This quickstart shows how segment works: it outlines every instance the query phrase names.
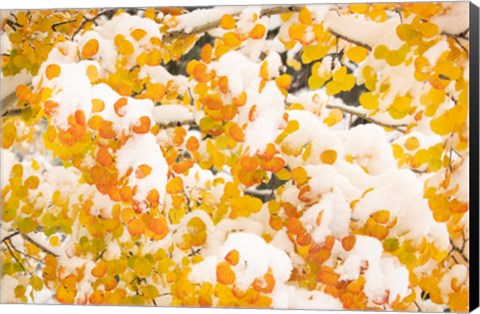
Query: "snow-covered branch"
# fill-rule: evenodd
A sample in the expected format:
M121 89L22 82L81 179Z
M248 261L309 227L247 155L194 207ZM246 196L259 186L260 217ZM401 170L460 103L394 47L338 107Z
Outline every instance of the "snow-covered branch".
M400 132L405 133L406 129L405 130L406 125L404 124L393 124L380 121L373 118L369 116L366 112L355 109L350 106L335 104L327 104L326 108L331 109L338 109L345 113L347 113L358 117L377 125L384 127L393 129Z
M195 35L204 33L209 31L215 28L219 27L221 19L219 18L212 21L210 21L202 25L195 27L191 31L187 32L185 29L177 30L170 32L163 37L163 42L170 42L174 40L183 38L191 35ZM295 12L299 12L303 6L277 6L275 7L267 7L262 9L260 13L260 17L265 16L270 16L284 13ZM238 12L231 15L235 16L240 15L241 11ZM186 15L191 14L190 12ZM210 10L215 10L214 8Z
M27 234L25 233L21 233L21 235L24 239L28 241L35 246L44 252L50 255L52 255L56 257L60 256L54 252L49 248L45 245L41 243Z
M348 42L367 49L371 52L372 48L371 46L367 44L357 40L353 38L349 38L349 37L340 33L339 33L332 29L329 29L329 32L333 35L339 38Z

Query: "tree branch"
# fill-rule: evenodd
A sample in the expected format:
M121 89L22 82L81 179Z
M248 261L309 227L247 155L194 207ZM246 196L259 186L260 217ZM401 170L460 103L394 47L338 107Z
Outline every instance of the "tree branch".
M166 128L177 127L187 125L194 125L196 124L194 120L185 120L181 121L172 121L168 123L157 123L160 127L165 129Z
M10 254L21 267L24 272L26 272L26 270L24 266L14 253L10 247L9 243L7 242L5 242L5 244Z
M86 24L90 22L94 22L95 24L95 20L101 16L102 16L109 13L110 12L118 10L116 8L114 9L107 9L99 13L93 17L92 18L88 18L84 16L84 19L78 28L76 29L71 38L73 40L77 34L81 31Z
M68 20L60 22L54 24L53 23L51 27L53 31L56 31L56 27L66 24L76 22L76 19L71 19L73 20Z
M25 257L30 258L38 262L43 264L44 262L41 260L24 252L23 252L18 249L12 244L11 239L8 243L14 251L15 251L21 255L23 255ZM29 266L31 266L30 265L27 259L26 261ZM7 242L6 243L7 245Z
M391 124L380 121L379 121L368 116L365 112L361 112L352 108L351 106L328 104L327 103L326 108L331 109L338 109L345 113L351 114L363 119L374 124L387 128L393 129L402 133L406 133L406 129L403 129L408 125L404 124Z
M330 29L327 30L333 35L348 42L364 48L370 51L372 50L372 47L371 47L367 44L364 43L350 38L346 36L336 32Z
M1 240L0 243L2 243L10 239L19 234L21 233L18 231L16 231L12 233Z
M204 33L216 28L220 26L221 19L216 20L194 28L191 32L185 32L184 30L174 31L167 34L163 37L162 41L166 43L170 43L171 41L184 38L191 35L195 35ZM260 13L260 17L276 15L284 13L299 12L302 8L302 6L279 6L275 7L270 7L262 9ZM241 13L239 12L231 15L237 16Z
M58 257L58 255L53 252L49 249L47 248L43 245L39 243L28 235L29 234L21 233L22 237L46 253L53 256Z

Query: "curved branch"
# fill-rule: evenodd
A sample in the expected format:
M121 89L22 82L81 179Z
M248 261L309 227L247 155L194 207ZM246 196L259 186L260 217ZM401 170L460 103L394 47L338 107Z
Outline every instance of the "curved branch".
M19 234L21 233L18 231L16 231L12 233L1 240L0 243L2 243L10 239Z
M340 105L328 104L327 103L326 108L331 109L338 109L345 113L351 114L377 125L387 128L393 129L402 133L406 133L406 129L404 128L408 126L405 124L391 124L387 123L374 119L367 115L367 113L359 111L354 109L350 106Z
M184 38L188 36L201 34L207 32L220 26L221 19L217 19L195 28L190 32L186 32L183 30L173 31L165 35L162 40L163 42L168 43L174 40L180 39ZM276 7L271 7L265 8L260 11L260 17L266 16L270 16L285 13L299 12L302 8L302 6L278 6ZM237 16L241 13L239 12L231 15Z

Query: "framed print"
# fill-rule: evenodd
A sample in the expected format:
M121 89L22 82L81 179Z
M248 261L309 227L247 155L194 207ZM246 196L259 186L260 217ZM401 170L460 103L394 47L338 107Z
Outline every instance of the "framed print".
M1 216L0 303L345 310L432 312L469 312L479 306L478 106L478 8L470 2L414 2L224 6L67 8L1 10Z

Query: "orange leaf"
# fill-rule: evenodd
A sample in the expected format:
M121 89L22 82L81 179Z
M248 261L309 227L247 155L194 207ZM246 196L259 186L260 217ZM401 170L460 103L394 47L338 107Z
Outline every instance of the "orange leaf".
M113 158L111 154L109 152L108 148L104 147L102 147L98 150L97 155L97 160L101 165L105 167L109 167L113 162Z
M230 30L235 28L236 26L236 22L232 15L228 14L226 14L222 16L220 23L220 27L226 30Z
M334 272L333 269L327 266L322 266L317 274L317 279L322 283L328 285L334 285L338 282L339 276L339 275Z
M197 138L193 136L189 137L186 143L187 150L191 151L189 152L193 152L197 151L200 145L200 144Z
M201 50L200 55L202 61L208 64L209 63L212 61L213 54L213 50L212 46L208 43L204 45Z
M290 75L286 74L283 74L281 75L275 79L276 83L279 88L289 89L291 85L292 79Z
M51 64L49 65L48 65L45 72L47 79L49 79L50 80L59 76L61 72L61 69L59 65L55 64Z
M234 266L238 264L239 260L239 252L236 250L232 250L225 256L225 260L231 265Z
M231 270L230 265L229 263L225 262L221 262L217 264L216 269L216 276L217 282L218 282L225 285L233 284L234 283L236 278L235 273Z
M308 25L311 25L313 21L312 20L312 16L308 9L305 6L300 10L298 20L299 18L300 23Z
M249 156L243 156L238 159L241 169L241 171L250 172L251 172L255 171L258 167L259 165L255 157Z
M96 265L91 271L91 273L94 277L98 278L102 278L106 273L108 268L108 264L106 262L102 261L101 261L96 264Z
M140 134L144 134L149 132L151 124L150 118L146 116L143 116L139 118L139 124L132 126L132 131L135 133Z
M96 55L99 49L99 43L97 39L91 39L83 46L82 51L82 57L86 59L91 58L95 55Z
M183 191L183 180L179 177L174 177L167 183L166 188L167 193L171 194L175 194L179 193Z
M254 28L250 31L250 35L249 33L250 38L258 40L258 39L262 39L265 36L266 30L265 26L262 24L256 24Z
M137 41L141 40L141 39L147 34L145 30L138 28L136 28L131 32L131 36Z
M262 277L260 278L256 278L253 283L252 286L256 291L264 293L270 293L272 292L275 285L275 279L271 273L269 272Z
M386 210L379 210L381 211L377 211L372 214L372 218L378 223L381 224L387 224L390 218L390 212Z
M95 113L103 111L105 107L105 103L101 99L97 98L93 98L91 102L92 104L92 113Z
M355 235L348 235L341 240L342 244L343 247L345 251L349 251L354 247L356 242L356 238Z
M244 105L245 105L247 98L246 92L244 91L242 91L241 94L235 97L234 97L232 102L235 106L240 107Z
M133 218L129 220L127 224L127 228L129 232L132 236L135 236L143 234L145 230L145 226L143 220L139 218L135 217L133 217Z
M20 100L24 100L24 101L28 100L28 98L32 93L32 91L30 87L26 85L20 84L22 85L18 85L16 89L16 95Z
M235 141L239 142L243 142L245 136L242 128L240 128L237 124L233 124L228 130L229 134Z
M301 246L305 246L309 245L312 241L312 237L310 233L306 232L304 232L299 234L298 233L296 240L297 244Z
M291 177L294 182L298 185L302 185L307 182L309 178L307 173L305 169L302 167L297 167L291 170Z
M102 303L104 299L104 292L101 290L95 290L93 294L90 295L89 300L90 304L94 304L97 305L102 304Z
M148 98L154 101L160 102L163 97L164 97L166 90L165 86L162 84L158 83L154 83L147 86L146 93L147 98Z
M123 97L122 97L116 101L114 105L114 110L115 112L118 116L122 117L126 114L125 113L122 109L123 107L127 105L128 101L127 98Z
M334 164L337 158L337 152L334 150L329 149L322 152L320 156L320 159L323 163L332 165L333 164Z
M297 235L303 232L305 232L305 229L299 219L294 217L289 217L286 222L287 232L290 234Z
M168 230L168 226L166 221L164 217L162 216L161 216L157 218L152 218L147 224L147 228L154 234L153 238L156 240L160 240L166 237L169 231Z
M145 164L142 164L138 166L135 173L136 178L141 179L146 177L151 173L152 169L149 165Z

